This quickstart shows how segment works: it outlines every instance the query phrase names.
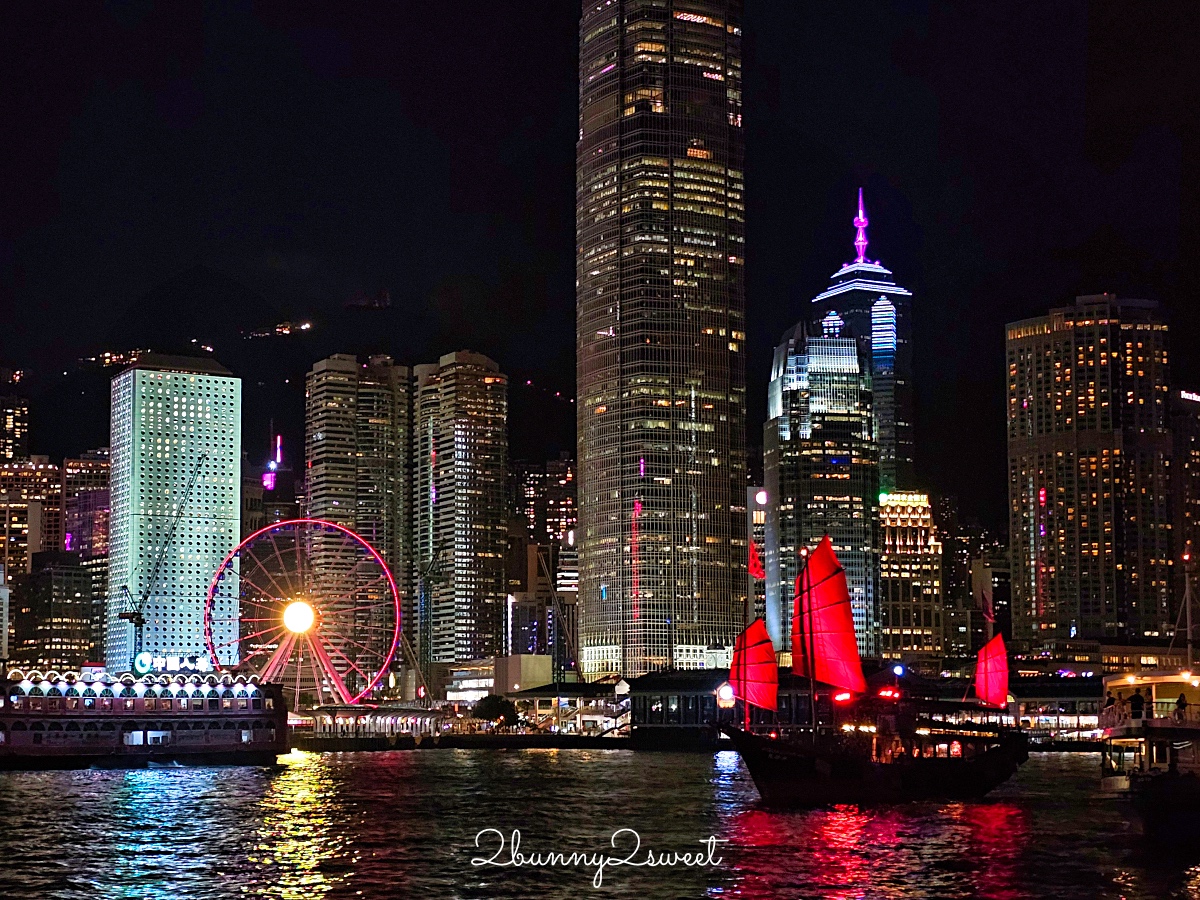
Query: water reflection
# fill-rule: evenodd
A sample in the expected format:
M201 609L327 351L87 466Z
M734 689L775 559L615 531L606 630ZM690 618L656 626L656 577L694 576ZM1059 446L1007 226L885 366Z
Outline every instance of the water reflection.
M257 879L259 895L291 900L318 900L352 876L353 868L346 858L352 836L339 827L341 800L333 769L324 763L320 755L295 751L280 760L282 767L272 780L261 802L261 825L257 832L257 841L248 860L263 870Z

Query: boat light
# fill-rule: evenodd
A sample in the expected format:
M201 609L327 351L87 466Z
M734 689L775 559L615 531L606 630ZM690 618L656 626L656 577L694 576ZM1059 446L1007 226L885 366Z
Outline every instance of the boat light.
M898 664L893 667L892 672L896 677L900 677L904 675L904 665Z
M883 687L878 692L879 697L887 699L899 699L900 695L900 691L898 689L891 687Z
M835 702L844 703L850 701L852 694L847 691L836 693L833 698Z
M719 686L716 692L717 704L720 708L732 708L735 703L735 693L733 687L730 683L726 682Z
M844 724L841 729L846 732L851 732L855 731L855 726L852 724Z
M1133 684L1137 681L1137 677L1131 674L1127 676L1127 683Z

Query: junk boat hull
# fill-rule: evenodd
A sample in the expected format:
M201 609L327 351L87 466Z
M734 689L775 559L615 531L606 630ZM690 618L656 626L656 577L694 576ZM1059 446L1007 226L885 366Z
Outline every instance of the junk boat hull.
M811 807L840 804L866 805L933 799L979 799L1009 779L1028 758L1027 741L1023 732L1004 729L980 744L972 756L948 758L900 755L890 762L880 762L872 757L869 745L861 748L834 738L819 738L815 747L801 736L788 740L773 739L736 728L725 728L748 769L765 804L776 807ZM979 741L979 734L963 735L962 741Z

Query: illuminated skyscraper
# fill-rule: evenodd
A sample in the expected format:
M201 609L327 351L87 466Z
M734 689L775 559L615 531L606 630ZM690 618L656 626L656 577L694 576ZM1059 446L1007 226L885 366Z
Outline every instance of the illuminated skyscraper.
M1172 533L1167 489L1172 446L1169 420L1167 327L1154 302L1101 295L1078 297L1074 306L1051 309L1048 315L1011 324L1007 326L1009 499L1013 637L1036 648L1048 642L1072 639L1137 641L1167 636L1175 623L1170 598Z
M853 335L869 342L874 402L875 434L879 447L880 484L883 491L914 488L913 449L914 390L912 352L911 293L895 283L891 271L866 258L868 221L860 188L858 214L854 220L856 260L846 264L833 275L829 288L813 299L815 316L821 320L833 313L846 324Z
M62 485L60 469L43 456L34 456L24 460L0 464L0 513L5 517L0 526L0 562L12 576L31 572L32 553L61 549L63 541L62 520Z
M744 204L741 60L742 0L605 0L584 3L580 29L580 127L577 148L577 369L581 664L585 675L638 674L664 667L702 667L709 644L730 644L741 626L746 593Z
M145 354L111 381L111 507L105 659L112 671L129 671L134 637L133 624L118 618L126 603L125 590L136 603L145 592L143 649L157 656L206 655L202 612L210 581L225 556L236 546L240 528L241 449L241 381L211 359ZM236 610L232 607L216 609L215 641L236 646ZM236 574L226 578L231 605L238 592ZM179 524L169 545L165 542L177 517ZM195 474L191 496L184 497Z
M6 394L0 396L0 462L9 462L28 458L28 422L29 410L27 400L21 397ZM0 382L0 391L5 389Z
M937 538L929 498L924 493L902 492L881 495L879 512L881 527L880 620L881 624L880 653L883 658L916 662L923 660L940 665L944 652L942 569L942 545Z
M402 597L404 634L413 641L412 565L410 559L412 494L413 374L409 367L396 365L389 356L373 356L361 364L354 355L336 354L315 364L306 379L306 511L310 517L336 522L356 531L381 553L391 569ZM346 550L340 538L317 537L331 543L320 556L321 546L315 547L329 578L350 578L358 557L332 558ZM278 488L277 471L267 470L277 477L269 479L272 490ZM277 444L277 467L283 465L281 444Z
M414 550L416 566L429 573L418 599L416 651L423 665L478 659L503 654L506 598L505 563L508 512L507 493L507 379L494 361L480 354L463 351L442 356L436 364L415 366Z
M865 342L841 334L844 329L830 321L823 327L802 322L785 335L775 351L768 394L768 419L764 428L764 466L767 509L765 532L766 622L777 649L790 650L790 623L802 547L812 548L827 533L846 574L860 651L865 655L878 654L879 598L878 450L873 435L871 379Z

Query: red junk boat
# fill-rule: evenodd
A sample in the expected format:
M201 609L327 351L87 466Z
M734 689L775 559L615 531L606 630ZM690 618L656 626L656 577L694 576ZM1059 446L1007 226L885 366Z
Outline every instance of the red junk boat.
M976 701L956 702L913 696L890 671L869 685L859 659L846 576L826 536L808 558L796 584L792 629L793 673L808 679L809 726L801 729L757 731L751 726L749 706L775 710L778 675L774 649L762 619L755 620L737 639L730 678L735 696L743 701L743 727L724 727L744 761L764 802L773 806L800 807L847 803L866 804L931 799L964 799L981 797L1010 778L1028 757L1026 736L1020 729L1005 725L1001 714L1007 704L1008 674L1004 642L998 634L979 653L975 682ZM831 713L818 715L818 707Z

